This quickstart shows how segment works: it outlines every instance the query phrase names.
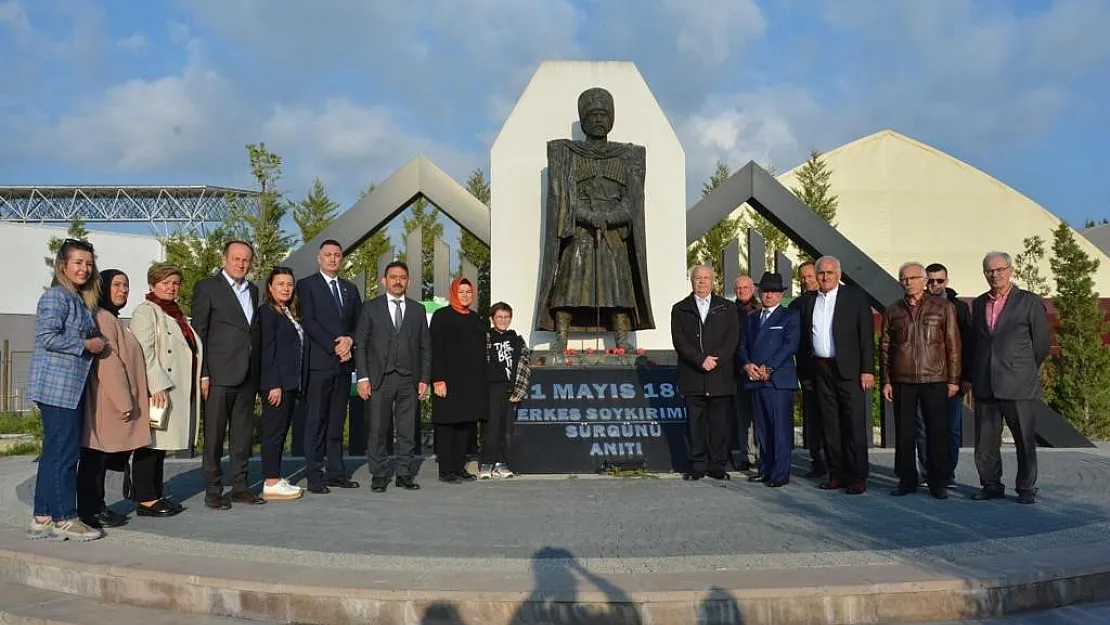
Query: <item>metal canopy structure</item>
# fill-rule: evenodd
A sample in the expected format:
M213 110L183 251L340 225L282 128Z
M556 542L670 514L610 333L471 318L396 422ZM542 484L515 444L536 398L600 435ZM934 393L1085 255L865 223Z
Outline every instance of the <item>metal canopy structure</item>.
M28 223L68 223L78 217L87 223L149 223L164 230L171 224L180 224L189 230L205 223L221 222L226 217L233 202L241 202L254 209L260 192L233 188L202 185L171 186L79 185L59 186L0 186L0 221Z

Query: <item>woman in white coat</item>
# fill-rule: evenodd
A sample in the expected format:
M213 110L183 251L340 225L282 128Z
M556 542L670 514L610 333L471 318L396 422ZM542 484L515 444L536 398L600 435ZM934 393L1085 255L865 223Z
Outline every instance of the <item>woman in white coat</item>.
M150 291L132 314L130 328L143 347L152 411L152 442L149 447L134 450L132 467L132 498L139 503L135 513L140 516L167 517L183 511L182 505L167 498L163 492L165 452L193 449L196 440L200 418L200 376L203 348L193 329L176 302L183 276L180 269L170 263L157 263L147 271ZM160 424L154 416L162 408Z

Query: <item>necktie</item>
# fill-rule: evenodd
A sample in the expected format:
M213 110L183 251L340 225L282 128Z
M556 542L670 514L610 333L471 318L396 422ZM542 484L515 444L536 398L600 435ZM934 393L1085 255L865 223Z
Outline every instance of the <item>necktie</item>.
M392 302L396 306L393 318L395 329L399 330L402 324L402 310L401 308L402 300L398 299L393 299Z
M331 292L336 305L342 311L342 302L338 286L338 282L335 278L330 281Z
M762 311L760 321L760 327L762 327L766 322L769 317L769 311L765 309L765 310Z

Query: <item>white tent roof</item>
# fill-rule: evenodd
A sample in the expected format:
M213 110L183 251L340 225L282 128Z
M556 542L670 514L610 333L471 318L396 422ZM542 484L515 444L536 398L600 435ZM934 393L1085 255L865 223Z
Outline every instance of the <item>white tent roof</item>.
M1049 262L1054 231L1061 219L1025 196L987 174L939 150L891 130L883 130L830 151L822 156L831 172L831 189L839 198L837 228L893 276L904 261L941 262L948 267L952 287L966 297L983 292L986 287L981 271L981 259L988 251L1001 250L1015 256L1023 250L1023 239L1036 234L1045 240L1046 256L1040 263L1040 272L1055 290ZM1075 237L1086 253L1102 261L1095 277L1095 289L1110 297L1110 258L1077 232ZM798 186L795 168L777 177L779 181L791 188Z

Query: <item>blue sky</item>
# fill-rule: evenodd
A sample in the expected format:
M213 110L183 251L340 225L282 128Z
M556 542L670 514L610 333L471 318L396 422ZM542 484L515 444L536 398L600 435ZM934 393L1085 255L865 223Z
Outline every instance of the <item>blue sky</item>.
M263 141L286 159L283 188L291 198L301 198L316 175L345 208L370 181L380 181L415 154L424 153L460 181L474 168L488 169L488 148L519 93L542 58L625 59L636 61L686 149L690 200L719 159L736 168L753 159L783 171L802 161L810 149L825 151L888 126L941 149L997 177L1076 225L1084 219L1110 217L1110 1L1094 0L995 2L963 0L776 0L426 0L390 1L202 0L130 3L83 0L0 0L0 184L200 184L251 186L244 144Z

